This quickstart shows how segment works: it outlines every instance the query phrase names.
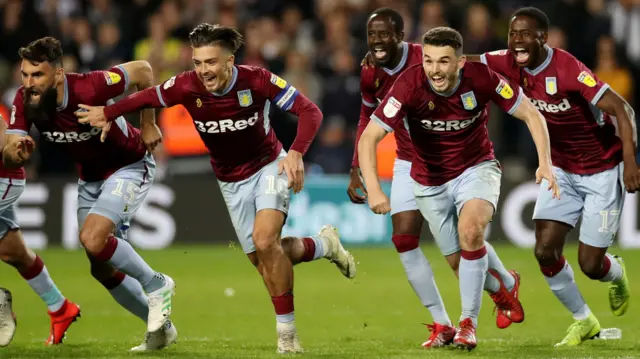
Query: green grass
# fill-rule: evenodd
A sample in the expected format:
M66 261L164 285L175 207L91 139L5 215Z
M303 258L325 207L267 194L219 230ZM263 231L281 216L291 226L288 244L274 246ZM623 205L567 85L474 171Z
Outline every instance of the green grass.
M561 340L572 318L550 292L530 251L504 246L497 249L507 267L517 269L522 275L521 299L526 311L525 322L502 331L496 328L490 297L484 296L478 331L479 346L470 353L449 349L426 351L419 346L428 336L422 322L430 322L430 315L420 304L408 284L397 255L392 248L354 248L353 252L359 262L358 275L354 281L347 280L326 260L296 266L296 321L305 351L303 358L448 358L471 357L498 358L589 358L640 357L638 309L633 301L625 317L614 317L609 310L606 284L590 281L580 273L576 261L576 247L567 247L566 253L576 273L578 285L603 327L617 327L623 330L623 339L619 341L594 340L572 349L555 349L552 345ZM90 277L84 253L49 250L40 253L63 294L81 305L83 317L70 327L65 344L51 348L42 345L48 334L47 309L12 268L0 264L0 285L8 288L14 293L14 309L18 317L18 331L11 346L0 349L0 358L130 358L134 357L225 358L275 358L275 321L271 302L257 273L237 248L217 247L180 247L162 251L142 253L152 266L171 275L178 285L173 307L173 318L179 332L179 344L162 351L135 355L127 352L130 347L140 344L146 326L116 304L104 289ZM458 282L434 247L424 247L431 261L450 316L455 322L460 312ZM640 285L634 274L640 272L640 251L615 251L625 257L633 296L638 297ZM235 296L224 296L225 288L234 288Z

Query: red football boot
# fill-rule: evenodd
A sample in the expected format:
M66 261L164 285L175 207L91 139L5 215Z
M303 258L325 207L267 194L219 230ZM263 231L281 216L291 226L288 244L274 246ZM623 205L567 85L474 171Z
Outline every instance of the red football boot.
M477 344L476 335L476 329L471 319L467 318L460 322L459 327L453 341L454 346L464 349L471 350L475 348Z
M65 302L61 308L54 313L49 311L48 313L50 317L51 324L50 331L50 335L45 344L50 345L54 345L61 344L70 325L74 322L81 316L80 307L76 304L66 299Z
M456 333L456 329L453 327L444 325L437 323L432 324L428 324L426 325L428 329L431 333L429 339L420 346L427 348L436 348L443 347L452 343L454 337Z
M498 273L490 268L489 273L495 277L500 283L500 288L497 292L490 295L496 306L497 313L496 324L499 329L504 329L510 326L512 322L521 323L524 319L525 314L522 306L518 299L520 282L520 275L515 271L512 270L508 272L514 277L515 281L513 289L509 292L506 288L503 281Z

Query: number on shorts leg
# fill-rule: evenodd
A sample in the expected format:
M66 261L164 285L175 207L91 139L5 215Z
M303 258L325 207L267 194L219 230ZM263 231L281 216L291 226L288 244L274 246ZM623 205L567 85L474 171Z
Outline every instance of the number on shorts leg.
M612 210L610 211L600 211L601 219L601 225L599 229L597 230L601 233L605 233L610 232L611 228L610 227L611 222L615 221L615 217L619 216L619 211L617 210Z
M267 175L269 176L265 176L267 181L267 188L265 192L267 194L277 195L277 194L285 192L288 188L288 181L279 177L276 181L276 177L272 175Z
M122 179L116 178L116 188L111 192L112 194L123 198L126 202L130 202L134 201L136 197L136 193L138 192L138 186L131 182L128 182L127 185L126 193L123 193L123 189L125 181L126 180Z

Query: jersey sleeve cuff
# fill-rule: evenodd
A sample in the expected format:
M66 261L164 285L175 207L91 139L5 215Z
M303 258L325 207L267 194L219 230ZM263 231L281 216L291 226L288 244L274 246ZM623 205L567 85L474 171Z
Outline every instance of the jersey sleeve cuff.
M386 123L380 119L374 114L372 114L370 118L379 125L386 131L389 133L393 132L393 128L391 127Z
M160 85L157 85L156 88L156 92L160 103L163 107L167 107L167 106L162 96L160 89Z
M377 104L366 101L363 97L362 101L363 105L365 105L367 107L372 108L376 108L377 106Z
M28 132L23 130L15 129L8 129L4 132L7 134L17 135L26 136L28 135Z
M509 108L508 114L511 115L515 112L522 101L524 95L522 90L519 86L518 89L518 94L517 98L515 102L510 109Z
M611 87L607 84L604 84L597 93L596 93L591 101L591 104L595 106L597 103L602 97L606 91L606 90L610 88Z
M123 66L119 65L115 67L120 70L123 74L124 79L125 83L125 90L127 90L128 89L130 84L130 80L128 72L125 70Z

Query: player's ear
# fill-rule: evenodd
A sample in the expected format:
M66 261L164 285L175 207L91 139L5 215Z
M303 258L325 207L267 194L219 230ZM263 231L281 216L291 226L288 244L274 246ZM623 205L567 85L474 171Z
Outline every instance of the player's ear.
M546 31L540 31L539 34L539 40L541 44L541 45L545 45L547 43L548 39L548 32Z
M230 67L234 65L235 61L235 55L232 54L228 57L227 62L227 66Z
M458 57L458 68L461 69L463 68L466 63L467 58L466 57L465 55L462 55Z
M399 41L403 41L404 39L405 34L404 31L399 31L397 34L398 39Z

